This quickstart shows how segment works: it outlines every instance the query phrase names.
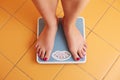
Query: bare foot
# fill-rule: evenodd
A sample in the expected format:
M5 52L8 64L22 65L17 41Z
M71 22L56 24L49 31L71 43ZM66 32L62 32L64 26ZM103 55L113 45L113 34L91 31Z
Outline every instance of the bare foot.
M40 35L37 41L36 46L38 55L41 59L45 61L49 60L50 56L51 53L54 46L54 41L57 30L57 26L48 27L47 25L46 25Z
M66 38L70 52L71 52L74 59L75 60L77 61L81 59L79 58L83 58L86 54L86 49L87 47L84 39L79 31L75 25L68 25L64 24L64 21L63 23L63 28Z

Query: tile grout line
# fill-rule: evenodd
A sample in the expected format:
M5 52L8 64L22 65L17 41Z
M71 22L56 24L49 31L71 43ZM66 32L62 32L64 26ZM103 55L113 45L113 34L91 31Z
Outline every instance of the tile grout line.
M84 69L78 65L75 65L82 70L84 72L95 80L97 80L97 78L95 77Z
M104 0L108 5L112 6L112 4L110 4L115 2L115 0L111 1L113 2L107 2L109 1Z
M4 28L3 27L12 19L12 16L10 16L6 22L2 25L1 24L0 30Z
M14 65L6 75L3 79L4 80L6 79L9 74L16 66L22 59L27 53L32 46L33 46L36 41L36 39L31 45L24 53L20 58ZM31 79L30 76L29 78Z
M112 4L108 2L106 0L104 1L114 9L119 12L120 12L120 10L115 7L114 7L113 3L117 0L113 0L112 3Z
M13 15L9 13L6 9L0 7L0 8L6 12L10 15L9 19L1 26L5 26L10 20L11 19L13 18ZM8 58L8 57L4 55L4 54L0 52L0 55L4 57L6 59L12 64L14 65L14 63L9 59ZM31 77L23 71L22 70L21 71L19 67L15 67L17 68L22 72L24 73L22 74L24 74L31 79ZM0 27L0 30L3 28L5 27ZM26 1L25 0L25 2L26 2Z
M18 62L22 59L22 57L24 57L25 54L23 54L23 56L22 56L15 65L14 64L11 60L6 57L5 55L1 54L4 58L8 60L9 62L14 65L8 73L6 75L3 79L3 80L7 79L6 78L12 70L16 67L18 69L25 75L29 78L31 79L29 80L32 80L32 78L18 67L16 66ZM14 15L17 11L20 11L18 10L22 8L21 7L28 1L26 0L25 0L22 5L18 8L17 9L13 14L10 13L5 9L1 7L0 8L10 15L9 19L1 26L3 27L0 27L0 31L10 20L10 19L15 18ZM31 31L33 30L28 29ZM28 47L28 49L27 52L29 49ZM20 22L19 20L18 22ZM25 26L25 25L24 24L24 26ZM34 34L35 34L35 33L34 32ZM32 45L31 44L31 46L32 46Z
M55 80L62 70L65 66L64 63L63 65L60 69L59 71L58 69L58 71L55 75L53 79L54 80Z
M108 42L110 41L107 41L99 35L93 31L92 31L95 35L105 42L114 49L118 52L120 52L120 50L110 43Z
M18 8L17 8L13 14L12 14L7 10L5 8L1 7L0 8L8 14L10 15L9 19L0 27L0 31L10 20L14 17L13 15L24 5L27 0L25 1L24 1L22 5Z
M93 28L92 27L92 32L96 27L96 26L102 19L108 11L112 6L112 5L115 1L115 0L113 2L110 6L109 4L109 6L105 11L103 14L95 24Z
M100 38L104 41L110 46L119 52L120 52L120 50L119 50L116 48L111 44L104 39L99 35L93 31L92 31L96 36ZM115 62L117 61L120 56L120 54L118 57L112 65L110 69L108 71L105 75L102 80L104 80L104 79L107 75L111 69L112 67L113 65L114 67Z
M89 31L89 32L86 36L86 40L92 31L91 29L87 27L87 28Z
M78 67L83 71L85 72L95 80L97 80L94 76L81 67L79 65L75 65ZM89 32L86 36L86 40L92 31L89 27L86 26L86 27L89 31Z
M1 9L11 16L13 15L5 9L6 8L0 7ZM13 14L14 14L14 13L13 12Z
M36 35L38 33L36 33L29 28L17 18L14 16L12 17L17 20L17 21L23 25L23 27L27 28L29 30Z
M13 14L9 12L9 11L2 7L0 7L2 9L7 13L12 16L22 8L23 6L27 1L28 0L24 0L26 1L22 1L24 2L15 10Z
M12 16L14 17L12 18L14 18L23 25L25 26L23 27L25 27L29 30L33 32L35 35L36 33L29 28L24 24L16 17L13 15L16 14L25 4L26 2L27 4L28 0L25 0L23 4L24 5L20 5L22 6L18 8Z
M90 32L89 33L87 37L88 37L95 28L96 26L101 20L105 15L107 11L111 8L111 5L109 5L109 6L105 11L103 14L97 21L94 25Z
M16 65L15 67L25 75L29 78L31 79L29 80L33 80L31 76L30 76L26 73L20 68Z
M104 41L110 46L116 50L116 51L120 52L120 50L115 47L110 43L103 38L92 30L94 30L95 27L94 26L93 29L87 34L89 35L93 32L93 33ZM109 8L112 8L112 5L110 5ZM114 3L115 1L115 0L112 2ZM104 16L105 14L105 13L102 15ZM107 8L107 11L104 11L107 12L108 10ZM98 24L96 22L96 25L95 26ZM88 37L88 36L87 35L87 37Z
M10 22L10 18L11 20L13 16L12 15L12 14L2 7L0 7L3 11L10 15L10 16L6 22L0 27L0 31L8 22L9 20Z
M107 75L111 70L114 66L116 62L117 62L120 57L120 55L118 55L118 56L112 64L109 69L105 74L101 80L104 80L105 79Z
M9 74L17 65L26 54L29 50L34 44L36 41L34 41L32 45L31 43L31 45L24 53L20 58L14 65L4 78L3 80L7 79L6 78ZM32 78L30 77L29 77L30 79ZM24 73L23 72L23 74L24 74Z
M14 63L6 56L1 52L0 51L0 55L6 59L7 59L7 61L14 65Z
M6 56L1 52L0 51L0 55L4 57L4 58L8 60L8 62L9 62L13 65L15 64ZM20 70L22 72L28 77L31 78L30 76L23 71L17 66L15 67Z
M109 6L103 14L97 21L94 25L94 27L92 29L88 28L90 31L86 37L86 38L91 34L95 27L100 21L104 16L105 14L109 9L110 8L112 7L112 4L111 4L105 0L104 0L106 4L107 3ZM115 0L111 1L114 2L115 2Z
M4 58L8 60L8 62L9 62L13 65L15 64L6 56L1 52L0 51L0 55L4 57ZM20 70L22 72L28 77L32 79L31 77L22 70L17 66L15 67Z
M14 16L14 14L18 12L25 4L25 2L26 4L28 0L26 0L21 4L23 5L20 5L12 15Z
M0 28L0 31L6 24L7 22L8 24L8 21L10 21L10 19L14 18L15 19L20 23L23 25L24 25L24 27L31 31L35 34L37 34L25 25L13 15L20 10L18 9L21 9L22 7L28 0L25 0L27 1L24 1L22 5L12 14L5 9L1 7L0 8L9 14L10 16L9 20L8 20L7 21L5 24L1 26L3 27Z
M111 7L120 13L120 10L113 6Z

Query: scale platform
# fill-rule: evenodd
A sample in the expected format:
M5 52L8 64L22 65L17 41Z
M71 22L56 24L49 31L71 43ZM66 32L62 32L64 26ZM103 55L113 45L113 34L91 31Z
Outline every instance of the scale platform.
M36 59L38 63L43 64L74 64L78 63L76 64L81 63L85 63L86 61L86 54L83 59L82 57L79 61L76 61L73 59L71 54L68 48L64 33L62 27L62 21L61 23L62 19L63 18L59 18L58 26L58 30L56 34L54 45L54 47L50 56L50 59L48 61L44 61L39 58L37 54L36 55ZM79 17L76 21L76 26L79 30L83 37L85 38L85 24L84 19L83 17ZM42 31L44 27L45 23L43 19L41 18L38 19L37 32L37 39L38 37Z

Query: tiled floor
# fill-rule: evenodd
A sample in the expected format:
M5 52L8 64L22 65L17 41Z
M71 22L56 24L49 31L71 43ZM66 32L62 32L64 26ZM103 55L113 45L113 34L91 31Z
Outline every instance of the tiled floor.
M120 64L120 36L119 38L120 30L120 0L91 0L84 10L84 11L79 15L84 17L86 21L86 38L88 46L87 55L87 62L83 64L79 64L59 65L42 65L37 63L35 59L35 50L34 46L36 41L36 30L37 18L42 16L40 14L35 7L31 0L0 0L0 80L120 80L120 70L119 72ZM59 2L56 14L58 15L56 16L63 16L63 13L62 8L60 2Z

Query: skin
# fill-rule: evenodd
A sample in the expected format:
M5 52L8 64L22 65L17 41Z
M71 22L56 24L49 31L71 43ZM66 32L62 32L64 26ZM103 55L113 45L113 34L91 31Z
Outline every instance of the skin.
M40 12L46 23L45 27L42 32L38 38L37 42L36 43L36 50L40 58L46 61L47 60L49 60L50 56L52 50L54 45L54 41L57 29L58 29L57 24L57 18L55 13L56 11L58 1L56 0L33 0L33 2L36 6L37 8Z
M88 0L61 0L62 2L63 9L64 13L63 22L62 20L63 28L68 45L69 49L73 56L74 60L80 60L80 58L83 58L86 53L86 47L87 49L86 43L84 39L78 29L76 28L75 23L76 20L78 16L84 8L88 2ZM49 60L51 52L54 46L54 42L56 33L58 28L57 25L56 8L57 8L58 0L33 0L34 3L37 8L40 12L46 23L45 27L42 32L38 38L38 39L36 43L36 50L40 58L44 60L45 61Z
M87 46L85 41L78 29L76 27L75 23L77 18L88 2L88 0L69 0L71 1L67 0L62 0L62 4L64 12L63 23L63 28L67 41L69 49L71 52L73 56L74 60L81 60L79 59L84 57L84 55L86 55L86 50Z

